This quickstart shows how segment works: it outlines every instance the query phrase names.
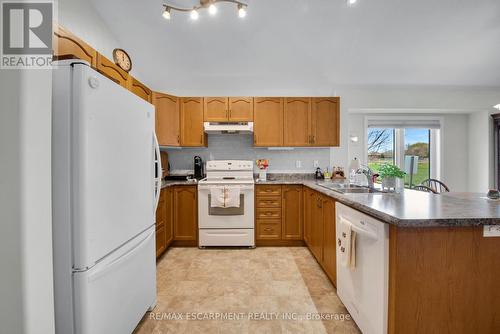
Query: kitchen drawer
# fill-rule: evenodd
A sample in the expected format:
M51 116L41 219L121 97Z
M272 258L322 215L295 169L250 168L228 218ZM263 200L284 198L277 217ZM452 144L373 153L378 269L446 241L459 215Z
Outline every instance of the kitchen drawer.
M257 234L256 238L262 240L281 240L281 220L257 220Z
M256 195L259 196L281 196L281 185L258 185L255 187Z
M256 219L280 219L281 217L281 208L257 208L256 213Z
M280 208L281 206L281 197L275 196L271 197L257 197L256 200L256 207L261 208Z

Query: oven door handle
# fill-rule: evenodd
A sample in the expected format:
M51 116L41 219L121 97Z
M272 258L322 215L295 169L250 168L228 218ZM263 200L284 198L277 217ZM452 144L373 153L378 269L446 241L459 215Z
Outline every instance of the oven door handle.
M228 184L209 185L204 185L198 184L198 190L209 190L214 187L235 186L234 185ZM241 191L250 190L254 190L254 186L252 185L244 185L239 187Z

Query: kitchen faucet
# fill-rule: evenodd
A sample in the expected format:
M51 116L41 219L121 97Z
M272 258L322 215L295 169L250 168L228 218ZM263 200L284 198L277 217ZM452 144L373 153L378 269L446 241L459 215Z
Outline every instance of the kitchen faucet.
M367 165L360 165L360 167L356 172L356 173L361 174L361 173L365 175L367 179L368 185L368 186L370 189L374 189L374 181L373 183L374 171Z

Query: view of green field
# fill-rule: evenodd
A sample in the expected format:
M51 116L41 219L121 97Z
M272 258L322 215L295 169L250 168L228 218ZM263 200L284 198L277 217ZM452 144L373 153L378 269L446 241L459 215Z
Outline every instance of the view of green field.
M413 179L412 184L417 185L423 181L429 178L430 173L429 172L429 160L425 161L420 161L418 164L418 169L417 173L413 175ZM379 160L375 161L371 161L368 163L369 167L377 173L381 165L385 163L391 163L392 165L392 160ZM410 178L408 174L405 177L405 187L409 187ZM380 180L377 181L380 182Z
M430 129L410 129L404 128L404 140L398 144L404 146L404 152L405 156L414 156L418 157L418 168L412 179L412 185L417 185L430 177ZM385 128L370 128L368 131L368 139L367 143L368 147L368 166L377 173L383 164L394 164L394 152L399 150L395 139L397 130ZM405 187L410 187L410 175L405 175ZM404 170L404 166L399 167ZM381 183L381 180L376 181Z

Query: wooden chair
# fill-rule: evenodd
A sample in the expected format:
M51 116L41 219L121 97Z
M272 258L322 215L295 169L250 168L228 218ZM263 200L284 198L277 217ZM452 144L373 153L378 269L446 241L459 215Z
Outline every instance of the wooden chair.
M436 193L450 192L449 188L442 182L438 180L434 179L429 179L422 181L420 185L430 188Z
M411 189L419 191L428 192L435 194L437 194L438 193L431 188L424 185L417 185L412 188Z

